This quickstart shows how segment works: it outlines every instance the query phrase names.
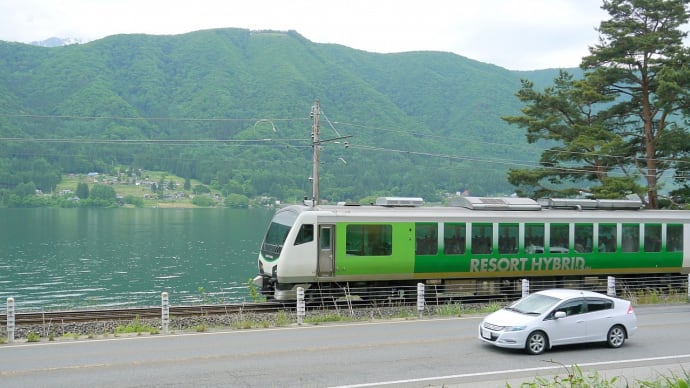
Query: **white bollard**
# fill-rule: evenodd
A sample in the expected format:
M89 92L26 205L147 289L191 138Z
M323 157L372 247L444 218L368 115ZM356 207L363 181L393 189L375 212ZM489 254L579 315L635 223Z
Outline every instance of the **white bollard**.
M422 317L425 306L425 287L423 283L418 283L417 286L417 308L419 315L420 319Z
M690 273L688 276L688 284L687 282L688 286L687 288L688 292L688 302L690 302Z
M162 323L162 330L164 334L169 334L169 323L170 319L169 314L169 296L167 292L162 292L161 296L162 308L162 317L161 315Z
M7 311L6 315L7 319L7 327L8 343L14 343L15 321L15 305L14 298L9 297L11 298L7 298Z
M298 324L301 325L306 314L305 302L304 297L304 288L302 287L298 287L297 290L297 314Z
M527 279L522 279L522 297L525 297L529 295L529 280Z
M616 296L616 286L615 277L613 276L608 276L607 281L607 295L612 296Z

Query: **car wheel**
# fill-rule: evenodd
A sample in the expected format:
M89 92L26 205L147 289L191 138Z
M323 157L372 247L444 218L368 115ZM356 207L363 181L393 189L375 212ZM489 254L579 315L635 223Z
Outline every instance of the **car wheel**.
M543 353L548 347L548 338L544 332L539 331L535 331L529 335L526 342L525 349L529 354L536 355Z
M619 325L615 325L609 329L607 336L607 345L612 348L617 348L621 347L624 343L626 338L626 333L624 328Z

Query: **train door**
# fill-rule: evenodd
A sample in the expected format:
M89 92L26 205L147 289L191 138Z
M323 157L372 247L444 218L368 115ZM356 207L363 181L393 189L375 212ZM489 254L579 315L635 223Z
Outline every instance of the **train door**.
M319 225L318 234L318 257L317 276L333 276L334 274L334 230L335 230L334 225Z

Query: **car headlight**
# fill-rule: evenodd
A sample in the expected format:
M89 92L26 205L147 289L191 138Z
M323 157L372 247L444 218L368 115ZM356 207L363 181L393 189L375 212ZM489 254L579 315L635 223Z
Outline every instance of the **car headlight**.
M504 330L508 332L521 331L526 329L526 326L524 325L520 325L522 326L506 326Z

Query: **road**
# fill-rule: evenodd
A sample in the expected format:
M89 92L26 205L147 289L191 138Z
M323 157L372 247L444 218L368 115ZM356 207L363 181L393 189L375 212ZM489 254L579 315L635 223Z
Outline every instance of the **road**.
M565 375L574 364L587 372L595 370L607 377L624 376L632 383L673 372L679 377L690 371L690 305L636 306L639 330L621 349L610 349L598 344L558 348L539 356L530 356L521 352L498 349L475 338L480 316L388 321L260 329L114 338L103 340L84 340L0 345L0 385L4 387L92 387L96 386L147 387L161 386L172 387L345 387L391 386L416 387L505 387L507 382L514 386L533 381L535 376Z

